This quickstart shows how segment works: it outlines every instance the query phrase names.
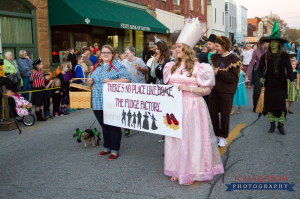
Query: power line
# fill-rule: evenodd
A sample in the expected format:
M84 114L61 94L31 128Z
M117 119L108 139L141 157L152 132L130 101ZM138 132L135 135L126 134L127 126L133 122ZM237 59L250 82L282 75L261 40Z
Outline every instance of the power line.
M289 17L285 18L281 18L284 19L295 18L300 17L300 15L298 16Z

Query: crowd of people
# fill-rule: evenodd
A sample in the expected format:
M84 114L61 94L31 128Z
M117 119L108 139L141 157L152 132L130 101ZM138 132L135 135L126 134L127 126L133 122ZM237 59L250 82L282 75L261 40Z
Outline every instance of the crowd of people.
M229 132L230 116L235 113L234 106L238 107L237 114L241 114L241 106L248 106L246 89L254 85L253 94L253 110L255 112L262 87L265 87L265 100L263 114L269 116L271 126L268 132L273 133L275 129L275 118L278 118L278 128L281 134L286 134L283 127L283 121L288 111L291 115L293 102L300 100L299 87L299 76L297 72L298 61L290 59L283 46L287 41L279 36L275 22L272 34L269 38L260 38L258 45L247 44L243 46L232 44L229 38L212 34L207 38L203 39L206 29L204 23L199 22L195 17L188 20L182 30L172 37L172 47L168 46L166 42L155 37L155 41L147 43L141 58L135 56L135 48L131 46L126 47L121 55L109 45L103 45L100 50L97 43L90 47L83 47L79 56L72 48L66 62L60 64L55 78L51 80L49 72L43 72L43 64L40 58L32 62L23 49L19 54L20 58L17 63L13 61L11 52L5 52L4 72L15 76L14 89L24 91L54 88L50 90L33 92L30 100L35 107L35 111L38 121L46 121L50 116L50 103L52 97L53 109L53 116L57 117L68 114L76 110L70 109L69 90L70 80L74 78L83 78L78 82L92 86L92 106L94 114L103 130L104 148L98 155L103 156L109 154L109 160L118 159L122 134L121 128L105 124L103 120L103 84L108 82L131 83L141 83L171 85L175 85L182 91L183 103L182 139L167 136L161 140L165 142L165 163L164 174L171 177L171 181L177 181L181 184L190 185L197 181L211 180L217 174L222 174L224 170L218 148L226 146ZM201 38L205 44L203 48L195 47ZM125 137L131 137L130 129L125 129ZM25 92L24 96L28 101L29 95ZM42 110L44 105L44 117Z

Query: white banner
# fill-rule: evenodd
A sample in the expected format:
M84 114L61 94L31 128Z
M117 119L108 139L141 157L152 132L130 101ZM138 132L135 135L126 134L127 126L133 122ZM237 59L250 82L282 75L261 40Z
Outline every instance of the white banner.
M103 105L104 123L106 124L139 131L164 135L173 137L182 138L182 93L176 86L164 85L144 84L122 83L106 83L103 87Z

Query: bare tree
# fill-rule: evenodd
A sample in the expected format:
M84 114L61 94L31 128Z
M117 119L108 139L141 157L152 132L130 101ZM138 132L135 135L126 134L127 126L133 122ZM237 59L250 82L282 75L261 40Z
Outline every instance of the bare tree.
M274 14L271 12L267 17L273 21L277 20L279 30L280 34L282 34L288 31L289 29L288 24L283 20L278 16L280 15Z
M298 29L290 29L288 30L289 38L291 41L296 41L300 39L300 30Z

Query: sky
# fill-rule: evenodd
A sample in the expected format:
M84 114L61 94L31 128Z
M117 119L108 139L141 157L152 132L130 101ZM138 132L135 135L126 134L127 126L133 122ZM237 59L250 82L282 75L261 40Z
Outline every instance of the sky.
M300 0L234 0L234 2L238 5L242 5L248 9L248 18L261 17L265 17L265 16L270 14L271 10L273 14L278 14L281 19L286 20L284 21L288 23L289 28L295 28L300 29Z

